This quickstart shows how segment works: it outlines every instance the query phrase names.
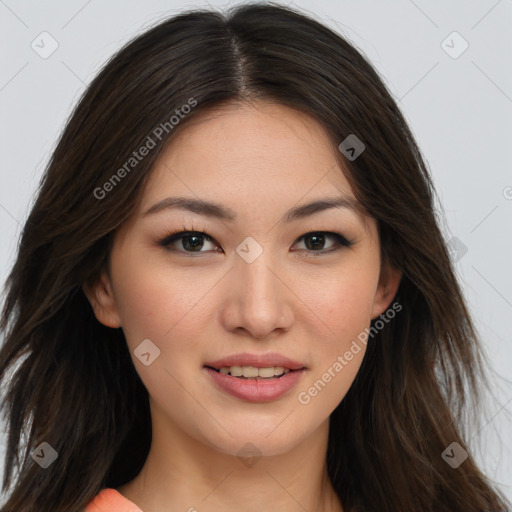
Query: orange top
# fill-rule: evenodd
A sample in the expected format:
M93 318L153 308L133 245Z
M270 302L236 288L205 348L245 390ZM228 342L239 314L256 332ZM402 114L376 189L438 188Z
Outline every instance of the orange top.
M87 506L84 512L142 512L142 510L116 490L112 488L104 488Z

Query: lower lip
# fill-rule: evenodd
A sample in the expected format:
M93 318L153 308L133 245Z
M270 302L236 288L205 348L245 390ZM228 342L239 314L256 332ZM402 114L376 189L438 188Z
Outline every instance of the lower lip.
M267 402L275 400L281 397L295 387L306 369L291 371L279 378L265 380L261 379L242 379L228 375L222 374L208 367L204 367L216 384L224 391L237 398L251 402Z

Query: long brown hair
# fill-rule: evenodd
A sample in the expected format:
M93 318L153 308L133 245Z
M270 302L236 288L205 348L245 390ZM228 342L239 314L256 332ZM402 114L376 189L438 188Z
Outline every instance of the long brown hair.
M371 64L351 43L314 19L292 9L272 4L245 4L225 13L203 10L189 11L165 20L133 40L111 58L88 87L69 120L48 165L21 236L16 260L6 283L5 298L0 327L6 338L0 353L0 381L7 387L1 406L9 425L3 491L11 490L4 510L22 512L78 512L104 487L117 487L133 479L141 471L152 439L148 394L133 366L122 329L110 329L97 321L81 286L95 280L108 263L111 244L116 231L135 210L155 160L171 138L201 113L230 102L262 100L278 102L309 114L324 126L358 200L378 222L383 264L396 266L404 272L396 299L404 308L369 340L363 363L351 388L331 416L327 460L329 475L345 511L412 512L473 512L505 510L507 502L481 472L471 457L453 469L441 455L454 442L468 452L462 419L471 399L478 397L484 378L481 349L434 213L435 191L423 158L398 107ZM44 470L30 455L44 441L58 453L58 459ZM352 134L366 145L357 159L347 159L337 146ZM131 160L136 149L148 144L148 136L155 144L142 159Z

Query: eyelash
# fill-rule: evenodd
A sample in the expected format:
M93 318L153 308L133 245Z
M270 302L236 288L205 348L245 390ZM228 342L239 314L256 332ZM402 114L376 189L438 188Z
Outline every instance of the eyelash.
M209 252L207 251L200 251L196 252L186 251L171 248L170 244L187 236L198 235L196 234L202 235L205 240L216 243L215 239L209 236L205 233L206 229L192 225L188 228L184 225L182 230L171 230L157 243L159 245L170 251L171 251L194 257ZM305 249L306 252L308 252L307 257L316 257L340 250L343 247L348 248L355 244L353 241L349 240L339 233L327 231L309 231L296 240L301 241L309 235L320 234L329 235L335 239L338 247L325 250L316 251ZM309 229L307 226L303 229Z

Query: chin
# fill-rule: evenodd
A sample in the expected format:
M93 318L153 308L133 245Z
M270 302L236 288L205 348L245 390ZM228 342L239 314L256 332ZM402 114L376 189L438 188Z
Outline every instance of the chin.
M242 458L253 456L277 456L287 453L302 442L305 436L301 436L297 429L288 430L284 428L280 431L281 425L270 429L266 428L256 429L239 428L233 429L237 433L232 436L227 434L221 438L208 439L206 443L219 452L232 456L236 456Z

